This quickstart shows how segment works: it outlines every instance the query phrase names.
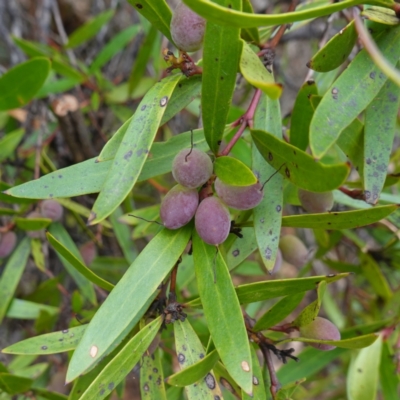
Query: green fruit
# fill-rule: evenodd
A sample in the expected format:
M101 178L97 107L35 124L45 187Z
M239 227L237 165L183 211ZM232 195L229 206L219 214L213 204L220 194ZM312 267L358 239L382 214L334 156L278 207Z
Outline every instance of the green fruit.
M322 213L330 211L334 205L334 201L333 192L324 192L320 193L312 192L302 189L299 189L298 194L299 199L302 206L307 212L314 213Z
M314 321L307 325L300 327L300 333L302 337L310 339L324 340L328 340L337 341L341 339L340 333L337 327L333 323L326 319L321 317L316 317ZM308 343L312 346L320 350L328 351L333 350L336 346L326 344L318 343Z
M307 262L308 258L309 252L302 241L297 237L293 235L284 235L280 240L279 247L282 253L283 259L289 263L299 268L303 266Z

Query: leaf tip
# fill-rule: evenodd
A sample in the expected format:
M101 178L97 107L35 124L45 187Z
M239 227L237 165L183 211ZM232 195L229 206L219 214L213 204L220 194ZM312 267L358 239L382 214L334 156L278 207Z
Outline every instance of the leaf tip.
M91 211L89 217L87 221L87 226L91 226L95 224L96 222L97 214L95 212Z

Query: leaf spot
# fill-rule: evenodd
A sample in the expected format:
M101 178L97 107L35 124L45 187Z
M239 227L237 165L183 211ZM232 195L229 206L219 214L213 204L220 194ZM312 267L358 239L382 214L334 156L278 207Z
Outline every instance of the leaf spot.
M179 353L178 356L178 362L181 364L183 364L185 360L185 355L181 353Z
M245 372L249 372L250 370L250 366L247 361L243 361L242 360L241 367Z
M255 376L253 376L253 384L255 385L259 385L259 381L257 377Z
M233 256L236 257L240 254L240 250L239 249L235 249L232 253Z
M61 331L63 332L61 333L65 334L69 332L69 331L70 330L66 329Z
M41 347L42 350L46 350L49 348L45 345L44 345L42 346Z
M93 345L90 350L90 356L93 358L95 358L97 354L98 350L98 347Z
M160 102L160 106L162 107L166 106L166 105L168 102L168 96L165 96L161 98Z
M216 384L215 379L211 373L208 373L204 379L206 383L208 388L212 390L216 387Z
M143 390L147 392L150 390L149 386L146 382L143 386Z

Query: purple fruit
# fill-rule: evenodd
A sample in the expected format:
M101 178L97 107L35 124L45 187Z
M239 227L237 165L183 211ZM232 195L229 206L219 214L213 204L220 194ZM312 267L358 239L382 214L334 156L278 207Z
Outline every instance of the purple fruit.
M187 224L194 216L198 205L199 199L197 190L188 188L178 184L171 189L166 195L161 202L160 215L162 221L165 227L169 229L177 229Z
M302 206L307 212L314 213L322 213L330 211L334 205L334 201L333 192L324 192L320 193L312 192L302 189L299 189L298 194L299 199Z
M303 242L297 237L293 235L286 235L280 238L279 247L281 251L283 259L289 263L297 267L301 267L307 262L309 253Z
M258 181L256 184L249 186L232 186L222 182L218 177L215 181L215 189L218 195L223 201L227 205L232 208L240 210L246 210L251 209L257 206L261 201L264 195L261 184Z
M205 20L194 12L183 3L179 3L175 9L170 24L171 36L176 45L179 49L188 52L198 51L201 48L203 40L205 28Z
M60 203L54 200L49 199L44 201L40 204L40 212L43 217L51 219L53 221L60 221L63 215L63 208Z
M4 233L3 233L0 238L0 258L5 258L9 256L14 249L17 241L17 237L15 233L13 231L9 231Z
M208 154L200 150L194 148L192 149L182 149L173 160L172 169L172 173L174 178L179 184L192 189L199 187L206 183L212 174L213 170L212 162Z
M203 241L211 245L218 245L224 242L229 234L231 225L229 210L218 197L212 196L203 200L198 207L195 217L195 225L197 232Z
M90 241L85 243L79 247L79 251L81 255L86 266L89 266L97 255L97 251L95 243L92 241Z
M337 327L333 323L326 319L321 317L316 317L314 321L307 325L300 327L300 333L302 337L310 339L325 340L332 340L336 341L341 339L340 333ZM333 349L337 347L335 346L319 343L308 343L312 346L320 350L328 351Z

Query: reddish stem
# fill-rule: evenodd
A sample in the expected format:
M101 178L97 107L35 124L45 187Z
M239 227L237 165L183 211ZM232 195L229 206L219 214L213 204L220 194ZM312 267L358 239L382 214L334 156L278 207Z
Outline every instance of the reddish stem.
M228 144L220 153L219 156L224 156L228 155L231 150L240 138L248 125L251 129L253 126L253 121L255 112L262 93L260 89L257 89L254 94L250 104L247 110L243 116L234 122L232 123L232 127L236 127L236 126L240 125L240 127Z

